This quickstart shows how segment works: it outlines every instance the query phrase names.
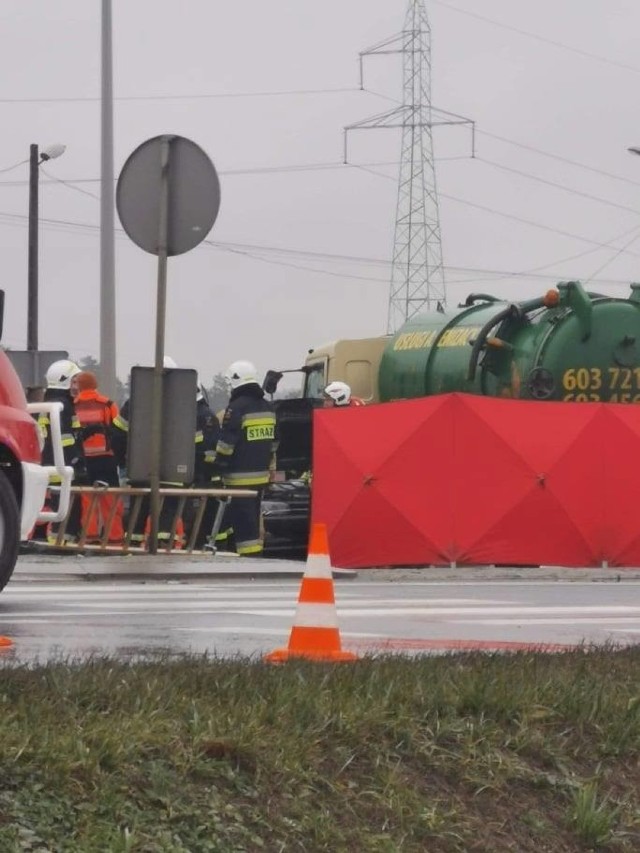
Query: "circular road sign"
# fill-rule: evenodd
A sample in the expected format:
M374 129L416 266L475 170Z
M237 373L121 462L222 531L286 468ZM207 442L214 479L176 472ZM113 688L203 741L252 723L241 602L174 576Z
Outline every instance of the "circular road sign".
M195 143L189 139L178 135L165 135L149 139L136 148L128 158L118 178L116 194L116 205L121 222L129 238L145 251L159 255L159 245L162 183L162 150L164 144L169 143L168 172L168 207L167 256L186 253L204 240L214 224L220 205L220 186L217 172L207 154Z

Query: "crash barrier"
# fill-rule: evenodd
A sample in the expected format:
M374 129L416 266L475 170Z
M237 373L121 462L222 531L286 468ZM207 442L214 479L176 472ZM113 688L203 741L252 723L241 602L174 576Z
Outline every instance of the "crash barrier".
M97 550L112 553L143 553L147 551L146 543L135 531L140 529L138 522L151 497L151 489L147 487L107 487L95 485L71 487L69 510L60 525L50 527L42 545L47 548L83 551ZM160 488L159 493L161 515L167 498L175 498L175 504L158 545L158 553L191 554L195 552L201 526L211 515L206 513L210 501L217 501L212 527L206 532L206 551L216 552L215 540L219 534L225 510L231 500L255 500L258 493L250 489L236 489ZM116 542L111 534L116 516L123 511L124 519L122 540ZM100 509L105 506L104 497L111 497L107 514L102 516L99 536L90 535ZM74 515L80 519L79 528L70 535L69 526ZM148 520L143 527L145 541L150 536ZM55 493L57 488L52 487L50 492Z
M335 602L334 587L326 524L316 522L312 525L306 565L299 592L297 608L287 647L275 650L264 657L267 662L279 663L295 657L300 657L318 661L347 661L356 660L356 655L342 649Z
M637 508L640 504L640 405L506 400L463 394L450 394L343 410L317 410L314 414L313 517L327 523L333 565L343 568L410 566L498 565L589 567L640 566L640 541Z

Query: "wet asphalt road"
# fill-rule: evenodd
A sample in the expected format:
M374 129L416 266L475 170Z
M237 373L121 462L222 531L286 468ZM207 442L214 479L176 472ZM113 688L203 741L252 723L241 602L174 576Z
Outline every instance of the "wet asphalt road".
M199 577L181 580L135 579L78 579L31 576L18 572L0 596L0 633L12 639L14 645L1 652L3 659L24 662L82 658L92 654L107 654L126 658L158 651L207 653L218 656L258 656L287 644L296 609L300 577L260 577L259 573L237 577ZM336 605L343 646L360 654L386 652L414 654L471 648L510 649L544 646L550 650L580 644L634 644L640 641L640 578L635 574L579 575L526 578L459 572L449 580L440 572L397 570L393 572L359 572L357 577L335 580Z

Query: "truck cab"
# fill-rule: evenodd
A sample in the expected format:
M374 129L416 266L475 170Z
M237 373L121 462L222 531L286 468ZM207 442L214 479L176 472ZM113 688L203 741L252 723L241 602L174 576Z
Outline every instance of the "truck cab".
M14 569L19 551L20 542L28 538L36 522L61 521L68 511L72 469L64 465L60 424L60 403L27 403L19 378L5 351L0 347L0 590L6 585ZM54 465L44 467L41 463L41 435L35 419L40 412L48 412L51 423L54 458ZM59 506L56 512L43 511L49 476L57 473L61 481ZM2 332L4 293L0 290L0 337Z
M265 556L303 557L306 553L309 531L313 409L325 406L324 388L333 380L341 380L350 385L353 394L368 403L377 402L379 398L377 377L382 354L389 337L336 341L310 350L303 366L294 370L269 370L263 383L264 390L271 396L276 412L279 436L277 481L268 485L262 503L265 532ZM284 373L301 373L301 397L274 399L278 384Z
M304 371L305 377L302 396L311 399L323 399L323 389L331 382L338 380L345 382L350 386L353 395L368 403L379 402L378 374L383 352L391 337L391 336L335 341L310 350L305 360Z

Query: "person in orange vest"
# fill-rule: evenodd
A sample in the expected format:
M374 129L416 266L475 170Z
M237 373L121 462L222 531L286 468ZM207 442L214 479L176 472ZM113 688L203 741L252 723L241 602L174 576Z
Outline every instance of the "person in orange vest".
M366 405L363 399L352 395L350 386L344 382L340 381L334 381L325 387L324 392L327 406L346 407L362 406Z
M112 424L118 413L118 405L98 392L96 374L84 370L73 377L71 383L79 441L82 446L88 483L114 487L119 487L118 469L112 446ZM124 538L122 499L106 492L98 497L90 518L87 517L91 503L91 496L82 494L82 524L88 540L99 538L105 527L111 521L107 535L108 543L121 544Z

